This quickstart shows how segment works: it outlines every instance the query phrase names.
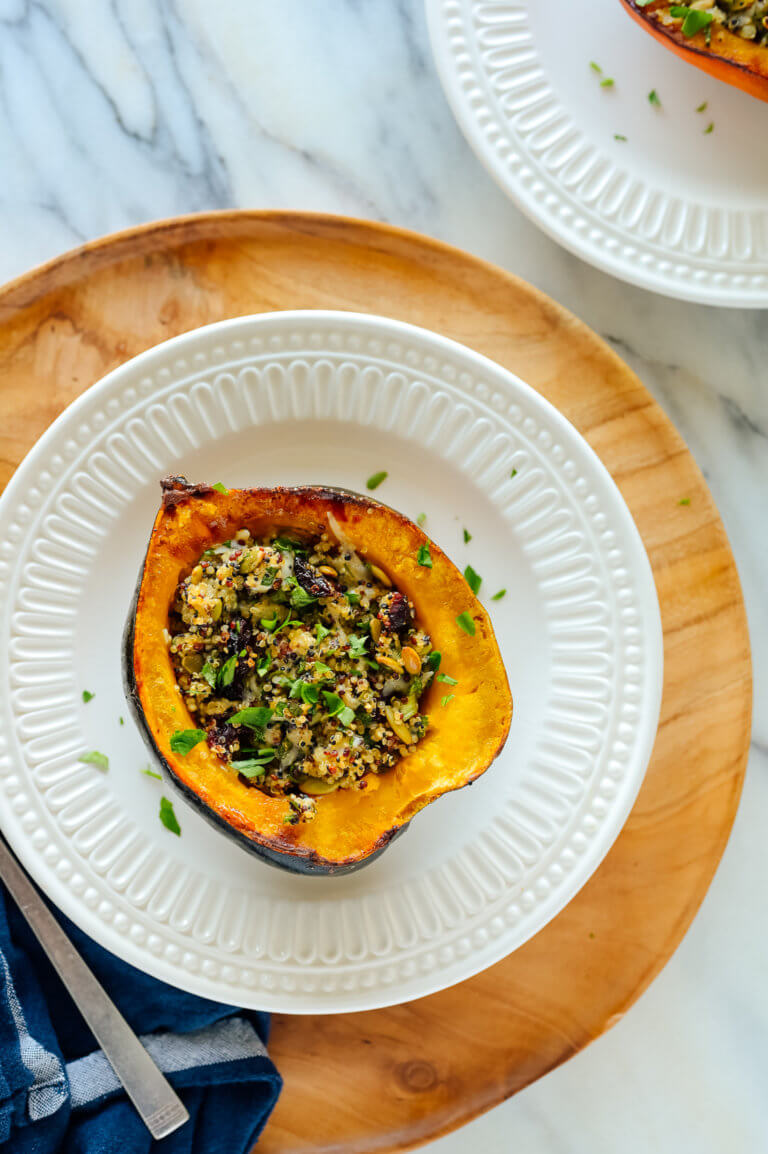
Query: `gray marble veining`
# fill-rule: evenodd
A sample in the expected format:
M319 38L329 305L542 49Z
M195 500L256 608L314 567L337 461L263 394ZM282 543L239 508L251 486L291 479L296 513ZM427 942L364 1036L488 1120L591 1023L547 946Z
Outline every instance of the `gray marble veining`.
M579 1057L467 1129L434 1144L435 1154L482 1148L489 1154L518 1150L570 1154L645 1154L649 1150L687 1154L753 1154L768 1148L768 1100L763 1087L768 1061L768 946L763 881L768 863L768 718L760 706L768 688L768 515L768 327L765 313L718 310L668 300L615 281L557 247L506 200L468 150L445 103L431 59L420 0L91 0L0 0L0 279L6 279L90 237L146 220L213 207L294 207L371 217L427 232L503 265L542 288L586 320L628 361L673 418L701 465L724 517L740 568L751 624L756 676L756 710L753 755L740 814L716 882L684 944L648 993L616 1028Z

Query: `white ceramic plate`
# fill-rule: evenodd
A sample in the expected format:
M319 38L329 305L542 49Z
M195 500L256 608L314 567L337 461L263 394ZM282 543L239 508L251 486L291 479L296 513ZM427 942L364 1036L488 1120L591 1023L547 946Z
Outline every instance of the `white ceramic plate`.
M297 1013L366 1009L415 998L464 979L502 957L540 929L583 885L614 841L641 784L656 730L662 677L661 625L652 575L638 532L610 476L574 428L534 391L497 365L441 337L391 320L344 313L284 312L228 321L189 333L140 355L93 386L55 422L19 468L0 501L0 622L10 690L0 697L0 791L3 831L40 886L81 927L114 953L167 981L226 1002ZM148 757L123 700L119 651L123 622L159 498L158 477L171 471L234 485L319 482L359 489L380 468L390 471L377 496L414 516L426 511L428 531L463 566L470 561L482 576L485 597L506 586L507 597L490 605L515 700L515 716L505 752L476 785L430 805L378 861L350 876L329 879L292 876L257 861L174 798L183 836L173 837L157 820L163 785L139 773ZM109 773L78 762L78 754L94 748L109 754Z
M502 187L531 218L560 243L593 264L628 281L671 296L718 305L765 307L768 303L768 209L765 137L768 129L768 106L696 69L659 44L630 18L618 0L592 0L579 6L572 0L426 0L433 49L447 97L470 144ZM662 107L650 105L648 95L655 88ZM613 88L600 87L606 76L615 79ZM603 69L602 77L589 66L592 61Z

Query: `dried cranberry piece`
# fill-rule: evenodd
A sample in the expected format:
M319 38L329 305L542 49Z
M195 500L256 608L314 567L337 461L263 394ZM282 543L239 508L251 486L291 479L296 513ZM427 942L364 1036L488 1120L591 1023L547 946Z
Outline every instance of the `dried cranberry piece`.
M314 597L325 597L332 594L333 588L329 582L312 568L304 559L297 555L294 564L294 572L299 586L308 594Z
M414 614L413 609L407 597L399 591L385 594L381 599L379 615L384 631L401 634L410 628Z

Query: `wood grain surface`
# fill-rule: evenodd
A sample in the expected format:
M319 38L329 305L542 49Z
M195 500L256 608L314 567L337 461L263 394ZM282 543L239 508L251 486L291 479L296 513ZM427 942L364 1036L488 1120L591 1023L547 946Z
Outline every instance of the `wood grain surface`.
M578 1051L619 1019L670 957L703 899L725 844L737 806L750 739L751 673L747 627L738 577L722 523L700 473L679 435L633 373L599 338L561 307L502 270L426 238L374 224L306 214L230 212L166 222L110 237L72 253L0 289L0 482L3 486L34 441L68 403L105 372L151 345L201 324L269 309L329 307L385 314L444 333L509 367L554 403L583 434L610 470L630 507L650 555L661 605L666 665L660 728L647 776L630 818L603 865L568 907L529 943L484 973L443 993L387 1010L325 1017L274 1017L270 1049L285 1078L285 1091L258 1147L263 1154L358 1154L407 1148L445 1132L511 1095Z

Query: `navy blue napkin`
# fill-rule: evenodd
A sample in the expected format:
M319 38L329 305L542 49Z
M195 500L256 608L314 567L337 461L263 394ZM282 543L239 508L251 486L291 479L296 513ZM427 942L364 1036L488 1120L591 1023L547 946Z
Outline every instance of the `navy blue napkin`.
M112 1070L18 910L3 889L0 893L0 1151L12 1154L239 1154L248 1151L257 1139L279 1095L282 1081L265 1048L270 1016L246 1011L184 993L129 966L97 945L60 914L62 926L182 1098L190 1114L190 1121L160 1143L154 1142L122 1090Z

